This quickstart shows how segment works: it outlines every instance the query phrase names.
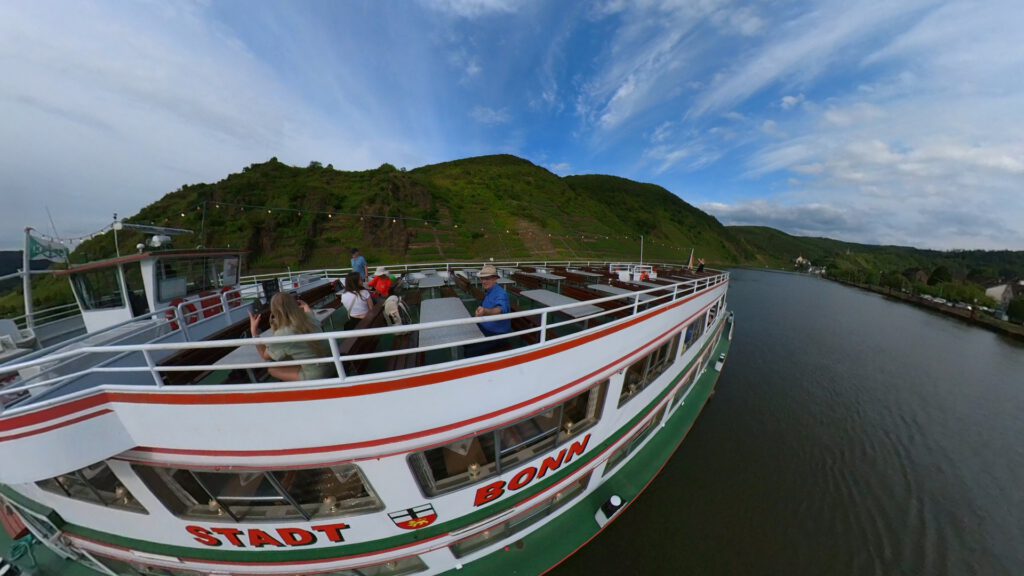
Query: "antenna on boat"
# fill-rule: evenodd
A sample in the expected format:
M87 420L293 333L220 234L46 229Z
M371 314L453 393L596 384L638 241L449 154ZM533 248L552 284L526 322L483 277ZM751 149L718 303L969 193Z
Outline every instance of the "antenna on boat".
M641 242L640 251L640 260L639 262L642 266L643 260L643 255L644 237L642 234L640 237Z

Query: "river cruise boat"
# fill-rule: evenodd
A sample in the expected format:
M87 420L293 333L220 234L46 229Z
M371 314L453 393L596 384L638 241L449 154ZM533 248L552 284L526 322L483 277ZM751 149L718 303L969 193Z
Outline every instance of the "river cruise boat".
M479 319L472 313L484 298L478 262L387 266L402 305L377 303L353 329L343 330L347 315L339 300L339 281L348 270L320 270L276 276L240 277L245 255L234 251L149 251L63 270L74 289L84 331L0 365L0 517L13 538L0 540L0 553L35 574L161 575L165 576L295 574L390 576L413 574L540 574L549 570L593 538L636 500L673 454L713 392L730 344L733 320L726 309L729 274L711 269L698 274L679 265L596 262L494 262L513 311ZM311 306L323 333L286 336L250 335L249 313L279 291L291 292ZM314 342L325 352L321 358L267 362L258 355L256 343ZM321 379L282 383L268 376L270 366L319 364ZM484 339L480 321L510 320L512 331L484 356L471 353Z

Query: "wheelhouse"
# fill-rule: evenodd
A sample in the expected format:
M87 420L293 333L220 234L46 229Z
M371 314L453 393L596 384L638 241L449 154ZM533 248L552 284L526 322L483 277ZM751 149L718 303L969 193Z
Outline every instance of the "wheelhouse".
M242 254L238 252L212 251L163 251L142 253L72 267L57 274L68 277L88 332L93 333L167 307L189 302L198 311L204 301L238 286Z

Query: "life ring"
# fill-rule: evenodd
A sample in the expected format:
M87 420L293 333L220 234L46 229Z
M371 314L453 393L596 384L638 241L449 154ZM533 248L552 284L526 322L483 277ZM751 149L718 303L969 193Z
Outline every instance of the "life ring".
M193 324L197 322L199 318L199 313L194 301L188 301L181 305L183 315L187 324Z
M169 325L172 331L179 329L176 312L177 306L184 301L180 298L176 298L171 300L168 305L171 309L166 311L165 315L169 322Z
M219 314L224 310L220 303L220 296L215 292L206 292L201 294L201 300L202 314L205 319Z

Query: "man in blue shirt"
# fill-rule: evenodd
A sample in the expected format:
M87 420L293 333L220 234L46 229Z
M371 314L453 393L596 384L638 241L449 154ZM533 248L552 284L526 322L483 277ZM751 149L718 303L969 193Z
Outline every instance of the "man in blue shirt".
M483 266L478 274L485 292L484 300L475 312L475 317L498 315L510 312L510 304L508 294L498 283L499 276L494 266L489 264ZM512 331L511 321L506 319L480 323L478 325L484 335L488 337L505 335ZM475 356L487 353L506 343L506 339L496 338L492 340L466 346L466 356Z
M367 263L364 257L360 253L359 248L351 248L351 267L354 272L358 272L361 278L361 282L365 284L367 277Z

